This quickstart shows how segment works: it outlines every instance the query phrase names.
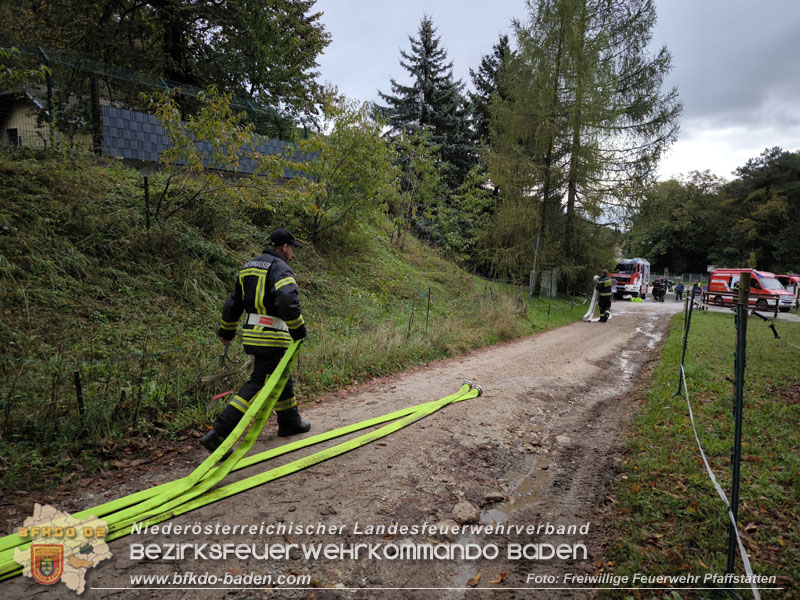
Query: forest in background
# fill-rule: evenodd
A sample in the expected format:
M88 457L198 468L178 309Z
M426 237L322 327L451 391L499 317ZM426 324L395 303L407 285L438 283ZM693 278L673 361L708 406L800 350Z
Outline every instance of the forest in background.
M657 272L668 269L672 272L705 272L707 266L756 268L777 273L800 273L800 152L790 152L777 148L766 149L760 156L749 160L735 171L736 179L727 182L706 172L694 172L682 179L658 182L649 189L633 214L626 248L632 255L648 257Z

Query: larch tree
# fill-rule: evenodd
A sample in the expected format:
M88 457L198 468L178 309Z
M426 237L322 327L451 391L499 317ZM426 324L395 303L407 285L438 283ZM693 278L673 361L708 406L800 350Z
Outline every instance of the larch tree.
M653 0L528 0L529 22L514 24L519 53L505 83L511 99L494 104L495 165L520 163L510 152L524 151L529 165L516 175L527 182L520 189L526 202L538 205L537 248L532 257L538 272L553 265L564 267L572 283L587 276L584 268L593 249L580 241L578 222L587 219L595 221L610 210L636 202L652 179L660 156L676 137L681 109L675 88L663 93L660 88L671 67L671 56L665 47L653 55L647 50L656 16Z
M564 184L564 170L566 121L562 85L568 57L566 53L568 26L574 16L567 11L572 7L565 3L545 3L537 10L530 6L529 22L513 21L513 27L517 45L516 53L506 66L501 78L505 96L495 96L492 105L491 150L486 157L491 179L501 190L501 201L498 211L498 235L494 271L496 275L521 277L532 264L537 271L534 293L539 294L542 265L554 264L558 251L557 242L551 234Z
M574 68L565 83L571 137L566 208L565 255L567 261L577 260L575 230L578 209L594 219L606 210L631 209L642 197L644 192L653 181L660 156L676 138L681 107L675 87L663 93L661 88L671 68L671 55L665 46L652 56L648 49L656 19L654 0L628 0L617 2L598 0L579 0L581 4L572 51Z

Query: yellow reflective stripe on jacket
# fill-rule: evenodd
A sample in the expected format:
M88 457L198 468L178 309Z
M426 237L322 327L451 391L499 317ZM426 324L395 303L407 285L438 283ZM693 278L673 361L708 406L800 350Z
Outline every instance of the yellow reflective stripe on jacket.
M602 286L603 291L599 291L599 296L611 296L611 289L613 286L613 281L610 279L604 279L599 282L603 285Z
M302 314L297 318L289 321L285 321L286 325L291 329L297 329L305 324Z
M257 311L261 314L266 314L267 312L264 299L265 299L267 279L266 273L264 273L258 277L258 281L256 289L255 304Z
M243 340L243 345L252 347L269 348L280 348L287 349L292 343L288 340L266 340L262 341L254 340L248 340Z
M289 333L281 330L267 329L243 329L242 334L244 338L257 338L261 339L268 338L287 340L291 341L291 337Z
M282 331L268 330L251 330L245 329L243 332L243 343L246 345L262 347L269 347L288 348L292 341L291 336L287 333Z
M296 281L295 278L290 276L280 280L275 283L275 289L276 291L285 285L294 284L296 285Z
M246 345L272 347L288 347L291 343L291 339L272 338L244 337L242 341Z
M267 312L264 302L264 298L266 287L267 271L256 268L249 268L239 271L239 280L242 290L245 290L245 284L244 282L246 277L256 277L257 281L254 301L257 312L264 314L268 313Z
M240 283L244 277L249 276L261 276L266 275L267 271L263 269L255 268L246 268L239 271L239 275Z

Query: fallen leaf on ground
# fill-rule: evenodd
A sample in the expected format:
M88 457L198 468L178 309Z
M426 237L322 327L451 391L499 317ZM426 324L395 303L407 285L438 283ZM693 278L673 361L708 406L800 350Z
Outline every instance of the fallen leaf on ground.
M497 584L501 583L507 574L507 572L501 572L495 579L489 581L493 584Z

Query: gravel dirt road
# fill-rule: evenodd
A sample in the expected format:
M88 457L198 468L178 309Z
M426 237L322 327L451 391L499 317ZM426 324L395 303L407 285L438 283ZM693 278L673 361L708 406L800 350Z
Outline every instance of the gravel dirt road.
M136 534L109 543L114 557L87 572L85 598L482 598L499 596L476 588L503 590L502 598L592 598L577 577L596 572L605 536L602 513L623 449L627 423L637 406L630 398L649 363L656 359L671 316L683 306L677 302L655 303L648 299L645 303L614 302L609 323L579 323L366 383L303 409L314 434L454 393L465 379L483 386L483 396L454 404L383 439L300 472L177 517L172 524L254 526L268 533L192 535ZM75 511L188 474L205 456L195 445L162 465L133 469L118 478L119 484L63 500L58 508ZM194 559L192 546L183 559L132 560L132 544L156 544L163 548L175 544L229 543L282 548L291 548L286 558L263 560L254 558ZM62 583L47 588L25 577L0 583L0 598L76 598ZM301 578L294 586L248 585L251 575ZM254 448L259 452L281 444L273 419ZM304 556L304 546L331 544L332 558ZM265 463L231 474L228 481L247 477L268 467ZM168 584L132 582L132 576L167 576ZM398 553L427 551L437 552L432 560L414 560ZM461 559L459 548L482 553L477 560ZM219 578L214 585L201 585L199 576L205 573ZM438 534L433 526L458 526L459 532ZM339 554L341 548L359 552L358 560ZM270 461L270 466L298 458L292 455ZM546 558L558 546L562 554Z

